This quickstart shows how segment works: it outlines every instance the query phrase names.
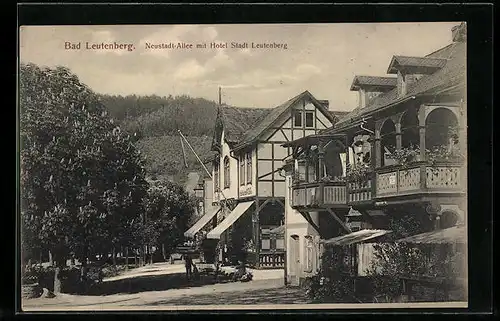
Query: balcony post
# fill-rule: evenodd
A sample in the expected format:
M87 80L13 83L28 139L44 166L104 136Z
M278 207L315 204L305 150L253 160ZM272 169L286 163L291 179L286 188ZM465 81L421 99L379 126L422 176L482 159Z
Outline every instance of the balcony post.
M324 152L325 154L324 147L324 143L322 142L320 142L318 146L318 167L319 165L318 171L318 175L317 179L318 181L324 177L325 176L324 159Z
M400 121L398 121L395 123L396 139L396 150L401 150L402 146L402 140L401 125Z
M374 152L375 163L374 161L375 168L377 168L381 167L381 162L382 154L380 136L380 129L375 129L374 148Z
M426 131L425 124L426 120L425 109L425 105L421 105L419 108L418 113L419 126L420 160L425 162L426 156ZM420 166L420 186L422 190L426 189L426 164Z

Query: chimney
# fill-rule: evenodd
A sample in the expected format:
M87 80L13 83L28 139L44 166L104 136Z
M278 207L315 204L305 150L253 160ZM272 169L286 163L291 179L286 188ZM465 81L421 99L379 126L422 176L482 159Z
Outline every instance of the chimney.
M329 100L318 100L320 104L326 108L327 109L329 109Z
M466 25L463 21L461 24L456 26L452 27L451 32L452 30L452 38L453 42L465 42L466 40Z

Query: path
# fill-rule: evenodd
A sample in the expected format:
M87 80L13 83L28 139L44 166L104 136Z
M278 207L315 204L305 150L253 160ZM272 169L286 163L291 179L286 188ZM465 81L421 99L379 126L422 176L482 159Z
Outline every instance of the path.
M170 280L184 274L184 265L180 264L157 263L131 270L119 276L105 279L102 284L105 288L106 295L78 295L60 294L54 298L37 298L23 301L23 310L28 311L53 310L92 310L133 308L138 309L150 307L163 307L183 305L200 305L255 304L296 303L306 303L302 290L285 288L283 284L283 270L253 270L254 280L245 283L237 282L211 284L200 286L183 285L172 289Z

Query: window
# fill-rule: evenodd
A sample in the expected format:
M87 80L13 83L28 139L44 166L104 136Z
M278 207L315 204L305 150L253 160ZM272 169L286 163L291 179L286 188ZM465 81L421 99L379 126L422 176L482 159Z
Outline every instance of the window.
M313 268L313 240L311 236L306 236L305 239L305 264L306 262L305 271L308 272L312 272Z
M230 165L229 158L227 155L224 159L224 188L229 188L230 186Z
M280 238L276 239L276 249L282 250L285 249L284 243L284 239L283 238Z
M220 178L219 171L219 162L216 160L214 164L214 188L216 192L220 190L220 183L219 176Z
M302 112L300 111L295 111L294 116L294 127L302 127Z
M296 161L296 176L295 178L297 182L305 182L306 180L306 165L307 165L305 160L301 159Z
M270 239L262 239L261 248L263 250L269 250L271 248Z
M305 117L305 127L309 128L313 128L314 126L314 112L306 112Z
M251 152L248 152L246 155L246 183L248 184L252 184L252 156Z
M239 174L240 178L240 185L245 185L245 156L242 154L239 159L240 165L240 170Z

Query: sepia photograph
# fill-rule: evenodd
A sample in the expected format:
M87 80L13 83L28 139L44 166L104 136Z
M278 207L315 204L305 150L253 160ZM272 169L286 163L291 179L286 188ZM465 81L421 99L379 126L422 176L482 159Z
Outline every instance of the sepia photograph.
M19 112L20 290L22 312L54 311L207 310L237 309L434 308L468 308L467 223L467 24L462 21L449 22L242 24L88 25L20 26L19 34L18 106Z

